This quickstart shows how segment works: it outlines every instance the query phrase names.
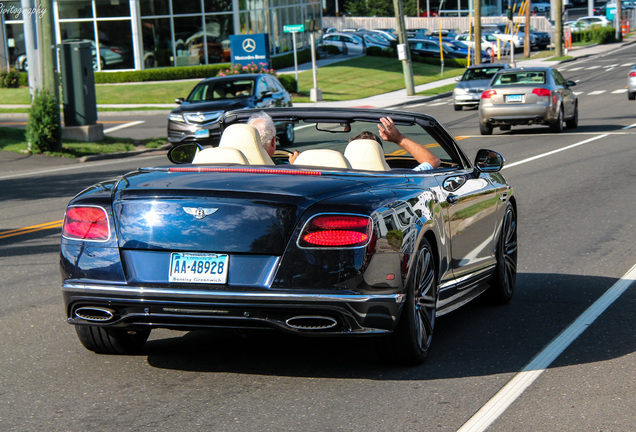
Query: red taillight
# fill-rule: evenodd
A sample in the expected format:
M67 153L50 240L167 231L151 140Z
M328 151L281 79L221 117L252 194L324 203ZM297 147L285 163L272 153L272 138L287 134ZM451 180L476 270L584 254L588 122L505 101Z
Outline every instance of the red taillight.
M103 241L109 239L109 227L107 214L103 208L97 207L87 207L69 207L65 215L62 233L64 237L72 239L83 240Z
M481 96L481 99L488 99L497 94L496 90L487 90L483 92Z
M629 73L629 77L636 77L636 71L633 71Z
M347 215L322 215L315 217L308 222L302 232L299 239L299 246L304 247L360 247L368 244L372 230L372 222L370 218L365 216Z
M118 54L122 54L123 52L123 50L119 48L110 48L111 51Z
M541 88L536 88L532 90L532 93L535 94L540 97L548 97L552 94L551 93L549 89Z

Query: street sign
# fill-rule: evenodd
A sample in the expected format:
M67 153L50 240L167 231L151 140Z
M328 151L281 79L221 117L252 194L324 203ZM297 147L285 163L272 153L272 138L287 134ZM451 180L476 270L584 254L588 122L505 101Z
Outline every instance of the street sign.
M283 32L286 33L304 32L305 30L304 24L299 24L295 25L284 25L283 28Z

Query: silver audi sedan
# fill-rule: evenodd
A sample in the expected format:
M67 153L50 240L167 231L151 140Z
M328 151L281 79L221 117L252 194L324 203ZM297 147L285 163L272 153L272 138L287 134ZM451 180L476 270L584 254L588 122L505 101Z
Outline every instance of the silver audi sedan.
M565 123L568 128L576 128L578 124L578 98L570 88L577 84L572 81L566 81L558 70L548 67L503 69L494 76L489 86L481 95L479 107L479 123L481 135L491 135L494 127L498 127L504 131L510 130L512 125L548 125L553 132L562 132Z

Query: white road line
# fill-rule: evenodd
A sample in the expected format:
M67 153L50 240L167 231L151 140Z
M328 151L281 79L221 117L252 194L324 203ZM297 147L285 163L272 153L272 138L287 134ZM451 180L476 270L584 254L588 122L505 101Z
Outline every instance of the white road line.
M105 161L85 163L79 164L68 165L63 167L56 168L37 171L33 171L25 172L17 174L12 174L5 176L0 176L0 181L10 179L25 177L34 176L56 172L71 170L75 169L88 168L96 166L100 166L116 164L122 164L122 160L119 159ZM155 156L135 157L135 162L158 157L156 155Z
M498 419L501 415L550 365L575 340L636 281L636 264L625 275L610 288L595 302L545 347L510 381L457 431L460 432L478 432L485 431L494 421Z
M592 142L599 139L604 138L611 134L603 134L565 147L564 147L545 153L534 156L514 163L507 164L502 168L505 169L510 168L519 165L539 159L561 152L567 150Z
M569 72L580 70L584 68L582 67L573 67L575 68L568 69L568 73Z
M145 123L145 121L134 121L132 122L126 123L121 125L110 128L103 131L105 134L116 131L122 129L134 126Z
M615 90L610 93L614 94L619 94L627 92L627 89L617 89L619 90Z
M592 70L597 69L601 67L600 65L594 65L596 66L591 66L586 68L586 70Z
M624 67L630 67L636 63L625 63L620 66Z
M598 91L593 91L588 93L589 96L598 95L602 94L606 92L606 90L596 90Z

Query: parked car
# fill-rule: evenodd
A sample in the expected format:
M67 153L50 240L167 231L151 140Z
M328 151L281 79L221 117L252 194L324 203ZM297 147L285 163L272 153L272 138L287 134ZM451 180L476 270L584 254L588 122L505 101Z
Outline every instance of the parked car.
M338 47L341 53L351 55L360 55L366 53L366 47L362 38L352 33L337 32L333 32L322 36L321 40L318 45L321 46L333 46Z
M498 127L502 130L509 130L514 125L548 125L553 132L562 132L564 120L569 128L576 128L578 124L578 100L576 95L570 88L577 84L572 81L566 81L557 69L547 67L532 67L534 68L501 69L493 78L488 88L482 93L479 108L479 123L481 135L491 135L494 127Z
M535 47L540 50L545 50L551 43L550 33L546 32L539 31L533 28L530 29L531 41L532 47ZM519 25L519 32L525 35L525 25Z
M548 2L531 2L532 12L538 13L542 13L549 12L550 10L551 4Z
M496 56L501 49L502 54L506 52L503 48L503 42L490 33L483 33L481 37L481 48L482 52L486 52L489 57ZM475 45L474 38L474 34L470 34L466 32L456 36L456 40L460 41L470 46L474 49Z
M429 40L439 41L440 35L441 34L442 41L451 41L455 40L458 35L454 29L443 29L439 30L430 30L428 33L426 38L431 39Z
M475 56L475 52L473 48L461 41L455 40L442 42L442 45L449 48L454 51L461 53L466 59L470 53L472 62L474 62ZM481 54L481 63L486 63L491 61L491 58L486 52L482 51Z
M424 57L437 58L441 58L441 52L443 51L444 58L462 58L466 57L466 54L455 50L444 45L440 46L437 42L431 40L411 39L409 42L409 47L412 55L416 55Z
M590 29L596 27L600 27L611 26L612 22L608 20L605 16L584 16L586 17L581 17L574 21L570 23L571 31L576 32Z
M628 75L628 100L632 100L636 99L636 65L633 65Z
M174 101L181 105L172 110L168 117L167 130L169 142L173 144L195 141L205 145L217 145L220 137L220 131L219 120L224 112L243 108L257 108L292 107L292 98L275 76L268 74L239 74L229 76L208 78L198 83L186 98L178 98ZM282 144L287 145L294 142L294 131L291 124L277 124L277 132Z
M398 36L393 32L391 32L386 30L374 29L369 30L374 33L378 33L382 36L386 38L389 42L398 40Z
M407 29L406 32L407 39L428 39L429 31L428 29L422 28L420 29Z
M483 34L491 34L495 37L501 40L503 44L508 44L512 43L513 50L519 50L523 48L524 44L525 34L521 32L514 32L509 25L503 24L482 24L481 30Z
M493 76L499 71L511 67L506 63L496 63L498 64L478 65L473 65L468 67L458 82L453 91L454 107L455 111L461 111L465 107L476 107L479 105L482 93L489 85Z
M70 201L63 220L60 261L65 317L75 328L79 341L90 351L107 354L131 354L141 349L154 328L182 330L213 329L273 330L304 336L375 337L382 358L405 364L420 364L429 352L438 318L484 293L495 304L509 303L514 293L517 263L517 197L502 175L503 157L492 150L478 150L473 164L450 133L435 119L422 113L354 108L285 108L267 110L275 121L295 121L297 148L302 152L294 164L277 164L262 151L255 129L244 124L255 110L228 111L221 119L223 134L220 147L202 149L194 143L178 145L169 152L169 159L180 164L141 169L86 189ZM412 171L419 163L391 142L383 148L375 140L348 140L362 131L375 129L381 117L390 116L405 135L428 147L443 163L433 171Z

